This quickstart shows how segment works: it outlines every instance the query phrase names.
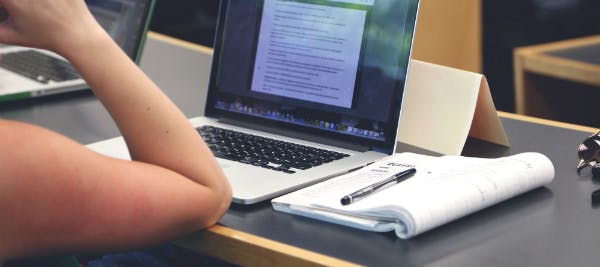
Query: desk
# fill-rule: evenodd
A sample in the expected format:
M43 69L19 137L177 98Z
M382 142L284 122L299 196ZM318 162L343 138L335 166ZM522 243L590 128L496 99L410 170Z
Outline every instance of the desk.
M521 114L600 127L600 116L595 113L595 108L600 100L600 35L544 44L517 48L514 53L515 93L516 112Z
M468 156L496 157L528 151L538 151L549 156L556 166L556 180L547 187L535 190L438 228L410 240L400 240L392 233L372 233L273 211L268 202L250 206L233 206L217 225L179 240L178 244L234 262L246 265L277 266L303 266L320 265L347 266L355 264L374 266L592 266L600 263L600 211L590 206L590 193L600 186L592 182L589 174L578 177L575 172L577 144L596 129L546 121L502 113L502 120L512 144L510 149L470 139L464 153ZM80 142L87 143L119 135L117 129L95 98L90 93L79 93L2 105L0 109L0 117L25 121L44 126L67 135ZM201 66L189 66L203 57L191 54L196 48L189 47L177 52L173 50L173 45L188 45L151 33L141 65L175 101L189 117L202 114L201 101L204 96ZM167 47L171 57L159 65L150 64ZM192 61L173 65L169 60L180 60L179 54ZM413 147L400 146L401 150L415 151Z
M556 180L546 188L538 189L438 228L410 240L400 240L392 233L381 234L357 230L273 211L268 203L250 207L233 206L217 227L180 240L182 245L238 263L264 265L274 262L285 262L284 258L289 255L294 262L303 254L293 249L300 248L367 266L594 266L600 259L597 249L600 245L600 210L592 208L590 204L590 193L600 186L593 183L588 175L579 178L574 170L576 164L575 147L590 133L520 120L526 118L503 113L502 119L512 143L512 148L505 148L475 140L470 140L465 150L467 156L497 157L528 151L537 151L548 155L556 166ZM311 256L304 256L310 263L340 266ZM290 245L295 248L280 248L281 244ZM535 142L530 141L535 137L540 139ZM252 245L245 242L257 242Z

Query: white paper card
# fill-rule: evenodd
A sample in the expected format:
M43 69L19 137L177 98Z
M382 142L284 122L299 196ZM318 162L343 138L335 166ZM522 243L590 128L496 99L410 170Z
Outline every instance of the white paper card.
M483 75L479 74L416 60L412 60L409 70L398 134L398 141L446 155L460 155L468 136L498 144L508 146L509 142L493 103L487 81Z

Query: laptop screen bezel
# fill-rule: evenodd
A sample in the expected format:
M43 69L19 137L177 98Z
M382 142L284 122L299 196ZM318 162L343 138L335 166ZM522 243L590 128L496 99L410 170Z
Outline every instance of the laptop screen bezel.
M411 28L410 42L404 41L399 45L401 49L408 51L408 55L402 58L402 62L397 64L405 66L404 80L397 81L394 92L393 101L389 114L388 122L394 124L387 128L385 134L389 137L384 141L380 141L369 139L338 133L300 126L279 121L269 120L258 117L233 112L229 112L216 108L215 104L218 99L218 93L217 83L221 61L219 57L223 49L223 36L226 31L226 22L228 10L228 0L221 0L219 6L219 10L213 48L213 58L205 108L205 116L220 119L225 119L229 121L239 121L246 125L250 125L254 124L259 125L286 130L287 129L300 132L304 134L316 136L326 139L336 140L336 142L344 142L363 147L368 147L368 149L390 154L394 153L397 141L396 136L400 121L400 116L409 63L411 55L420 0L406 0L413 2L407 6L415 9L407 10L407 29Z
M141 22L140 27L137 28L134 36L128 37L136 40L135 45L135 49L131 52L125 51L129 58L133 60L137 64L139 64L142 56L148 31L150 26L155 6L156 0L134 0L137 2L144 3L144 9L139 11L139 12L143 17L140 18ZM88 3L85 4L88 5Z
M136 39L138 40L137 47L137 52L133 59L136 64L140 63L143 52L145 46L147 35L151 22L154 11L156 0L144 0L148 2L147 3L146 10L144 10L145 17L143 18L144 26L140 30Z

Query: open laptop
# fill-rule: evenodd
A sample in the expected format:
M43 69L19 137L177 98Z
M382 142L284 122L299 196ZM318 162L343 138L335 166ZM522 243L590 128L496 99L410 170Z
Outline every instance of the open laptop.
M206 102L205 116L190 119L214 153L231 183L235 203L250 204L265 200L353 170L394 153L400 114L418 7L418 0L225 0L221 2L215 41L211 75ZM121 137L88 145L94 150L117 157L128 158L127 149Z
M65 92L88 89L87 85L74 68L63 58L49 51L24 47L4 45L0 44L0 101L7 100L22 99ZM154 0L85 0L88 7L99 22L110 34L130 57L137 62L141 54L146 31L150 21Z

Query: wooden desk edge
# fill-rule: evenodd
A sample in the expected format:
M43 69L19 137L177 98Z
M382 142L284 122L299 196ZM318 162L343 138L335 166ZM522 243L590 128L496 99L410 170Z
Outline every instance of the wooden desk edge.
M574 124L561 122L550 120L534 117L524 115L498 111L498 115L501 117L518 120L523 121L551 126L568 129L591 133L597 133L600 129L598 128L591 127Z
M214 50L210 47L208 47L176 38L170 36L155 32L151 31L148 31L147 35L149 39L150 38L161 41L165 43L169 43L178 46L197 51L206 54L212 55Z
M543 53L543 52L559 50L576 47L589 45L590 44L600 43L600 35L595 35L593 36L585 37L565 40L547 43L527 46L519 47L514 50L518 50L535 53Z
M183 238L174 243L178 245L199 253L212 256L237 265L246 266L361 266L353 263L285 244L250 234L219 225L215 225L206 230L198 232Z

